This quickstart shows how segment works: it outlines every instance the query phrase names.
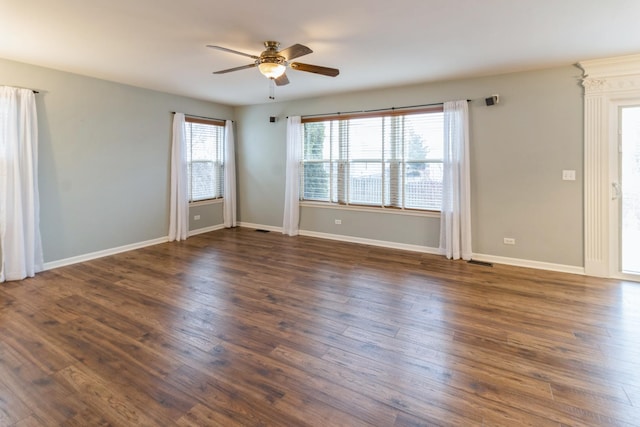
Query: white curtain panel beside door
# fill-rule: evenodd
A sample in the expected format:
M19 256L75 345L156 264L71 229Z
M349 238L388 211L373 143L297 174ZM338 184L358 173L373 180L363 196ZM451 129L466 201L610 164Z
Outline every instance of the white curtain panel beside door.
M32 90L4 86L0 86L0 282L23 279L43 270L43 259L39 220L38 161L38 129L35 96Z

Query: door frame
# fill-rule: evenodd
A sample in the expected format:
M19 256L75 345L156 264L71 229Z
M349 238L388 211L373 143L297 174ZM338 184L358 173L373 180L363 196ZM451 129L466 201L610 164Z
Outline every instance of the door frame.
M613 247L611 225L612 168L610 162L614 160L611 151L612 140L616 148L618 143L617 104L627 102L637 102L640 98L640 54L581 62L577 64L583 71L582 84L585 90L584 98L584 274L601 277L613 277L611 268Z
M614 101L610 102L611 114L609 140L609 180L611 188L611 197L609 198L610 210L610 217L609 238L610 242L609 265L609 277L627 280L640 281L640 275L628 274L623 273L621 267L621 225L621 198L614 198L615 192L613 187L613 183L622 184L620 179L621 169L621 140L622 136L621 127L622 109L626 107L640 107L640 96L635 99L629 99Z

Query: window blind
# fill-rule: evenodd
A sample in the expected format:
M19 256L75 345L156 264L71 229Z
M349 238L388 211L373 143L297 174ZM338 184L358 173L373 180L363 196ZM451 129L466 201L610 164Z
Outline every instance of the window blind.
M301 194L302 200L321 201L349 205L373 206L405 209L440 210L442 195L443 125L442 107L425 110L397 111L359 116L355 115L344 117L336 116L303 120L304 132L304 141Z
M223 162L224 156L224 128L221 122L185 117L185 136L187 147L188 177L190 200L192 202L218 198L223 197L224 179L224 166Z

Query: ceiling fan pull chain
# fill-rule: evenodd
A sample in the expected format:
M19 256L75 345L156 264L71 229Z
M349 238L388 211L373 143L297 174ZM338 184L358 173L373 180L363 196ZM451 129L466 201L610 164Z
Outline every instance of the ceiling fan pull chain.
M269 99L271 100L275 100L275 79L271 78L269 80Z

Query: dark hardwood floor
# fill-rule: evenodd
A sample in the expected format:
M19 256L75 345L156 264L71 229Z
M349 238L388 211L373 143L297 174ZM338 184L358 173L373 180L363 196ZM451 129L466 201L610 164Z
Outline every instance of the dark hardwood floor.
M192 237L185 242L163 244L41 273L26 281L0 284L0 425L5 426L372 426L640 426L640 284L503 266L490 267L450 261L437 256L235 228Z

